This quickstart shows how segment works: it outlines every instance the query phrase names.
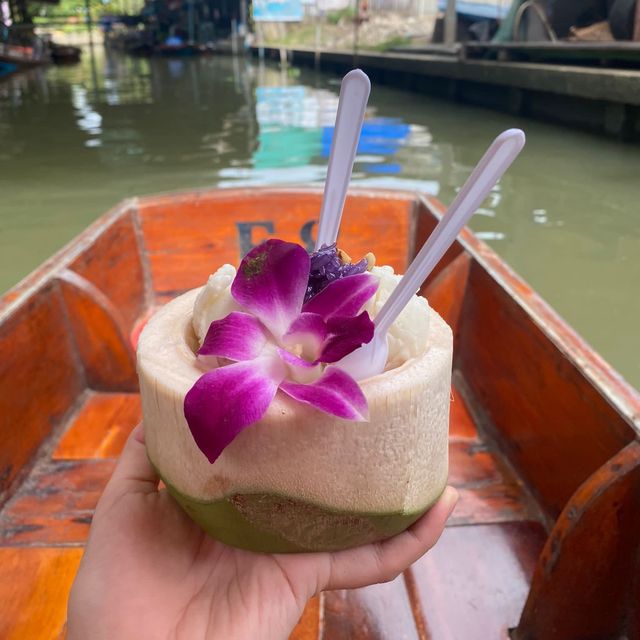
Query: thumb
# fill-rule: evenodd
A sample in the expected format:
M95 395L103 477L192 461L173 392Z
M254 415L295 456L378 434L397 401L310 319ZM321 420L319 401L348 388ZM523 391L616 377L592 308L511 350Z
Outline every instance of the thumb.
M112 476L105 490L105 494L115 492L121 495L125 493L152 493L157 491L159 478L146 453L143 424L139 424L132 432L129 437Z

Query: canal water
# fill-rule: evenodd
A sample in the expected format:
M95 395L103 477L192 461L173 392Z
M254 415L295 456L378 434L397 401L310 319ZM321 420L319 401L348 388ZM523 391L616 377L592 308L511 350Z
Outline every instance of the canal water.
M339 78L306 70L289 70L226 57L191 59L135 59L109 54L98 48L92 57L87 50L80 65L36 70L0 83L0 292L8 289L123 197L191 187L287 184L323 181L339 89ZM572 325L632 383L640 388L640 148L511 116L374 86L354 174L356 183L395 188L419 189L449 203L492 138L504 128L521 126L529 136L526 149L471 222L471 226Z

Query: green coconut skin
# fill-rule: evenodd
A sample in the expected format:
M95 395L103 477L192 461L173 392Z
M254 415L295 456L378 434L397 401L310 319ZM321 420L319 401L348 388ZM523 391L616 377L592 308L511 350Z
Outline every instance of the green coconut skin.
M387 513L379 514L333 511L308 502L267 493L238 494L210 502L195 499L182 493L163 478L169 492L188 515L210 536L228 545L256 552L275 553L295 553L340 550L386 539L403 531L413 524L436 502L437 498L420 510L410 513Z

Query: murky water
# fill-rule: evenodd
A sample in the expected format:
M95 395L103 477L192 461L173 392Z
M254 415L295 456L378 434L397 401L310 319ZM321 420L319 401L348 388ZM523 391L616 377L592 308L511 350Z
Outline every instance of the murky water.
M0 83L0 291L9 288L106 210L126 196L208 185L252 185L318 182L323 180L337 101L339 78L296 70L285 71L229 58L150 60L108 56L99 48L94 59L85 54L81 66L40 70ZM640 148L505 115L374 86L354 177L359 183L424 190L448 203L492 138L502 129L519 125L529 134L526 150L472 221L472 227L562 314L578 331L634 384L640 387L640 207Z

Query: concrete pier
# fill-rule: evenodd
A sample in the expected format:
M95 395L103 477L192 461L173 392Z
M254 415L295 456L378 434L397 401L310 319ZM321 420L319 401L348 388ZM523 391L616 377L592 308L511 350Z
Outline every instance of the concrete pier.
M373 81L415 91L548 121L552 121L629 141L640 141L640 71L544 63L468 59L447 55L412 53L389 53L338 51L317 51L313 49L264 47L264 57L281 61L285 56L289 64L311 66L328 71L343 73L356 65L366 71ZM253 48L254 55L258 55L258 48Z

